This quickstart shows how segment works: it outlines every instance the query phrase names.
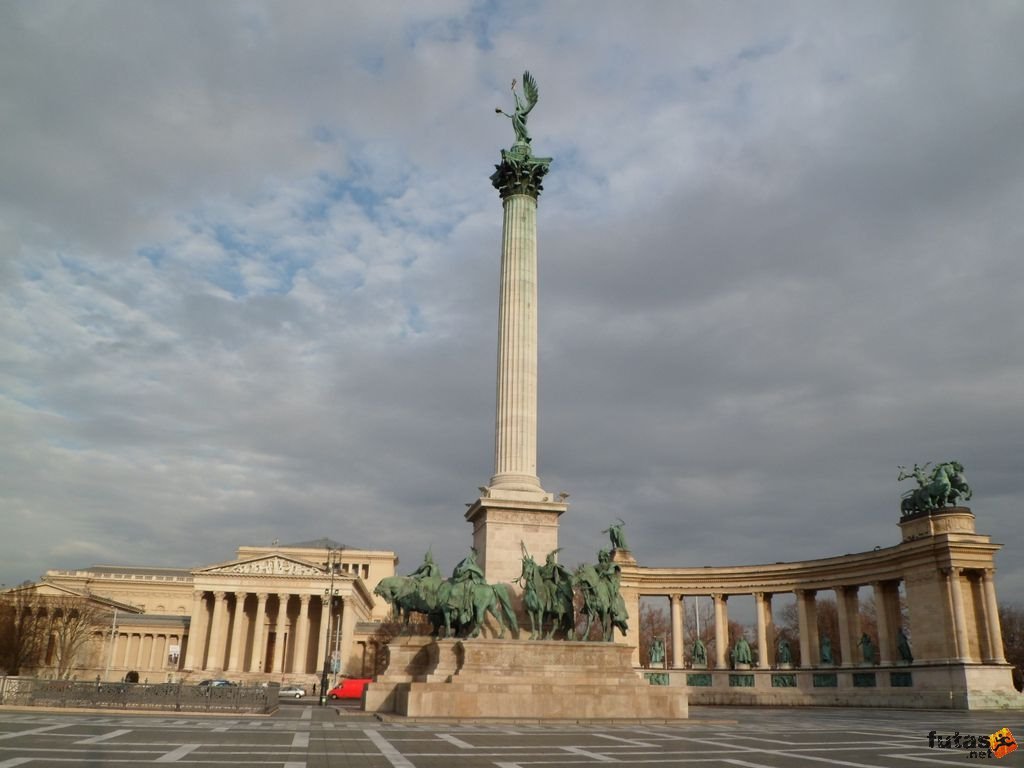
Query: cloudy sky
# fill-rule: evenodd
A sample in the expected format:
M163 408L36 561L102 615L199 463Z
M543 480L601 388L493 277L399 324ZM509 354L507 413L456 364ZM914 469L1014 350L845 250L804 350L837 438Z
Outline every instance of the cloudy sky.
M407 573L429 545L446 569L467 551L472 533L462 514L492 473L501 201L487 178L514 135L495 107L510 108L509 82L528 67L539 81L541 100L529 119L536 152L554 157L539 209L541 368L539 471L545 488L572 494L560 531L565 563L592 559L609 522L620 516L641 565L728 565L823 557L897 544L900 464L958 459L967 467L979 531L1006 545L997 560L1001 599L1024 595L1024 262L1024 6L1013 2L569 3L60 2L25 0L0 5L0 583L38 577L44 570L106 563L192 566L228 560L238 544L332 537L353 546L396 550Z

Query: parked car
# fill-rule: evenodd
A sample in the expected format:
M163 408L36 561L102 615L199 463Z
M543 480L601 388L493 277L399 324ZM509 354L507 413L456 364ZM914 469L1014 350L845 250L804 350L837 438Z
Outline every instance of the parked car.
M331 689L328 693L328 697L333 700L340 699L360 699L367 685L372 682L372 678L348 678L341 681L339 685Z
M198 683L198 687L212 687L231 686L235 684L225 679L207 679Z
M279 697L288 697L290 696L298 699L306 695L306 691L302 686L293 684L285 685L280 688L278 693Z

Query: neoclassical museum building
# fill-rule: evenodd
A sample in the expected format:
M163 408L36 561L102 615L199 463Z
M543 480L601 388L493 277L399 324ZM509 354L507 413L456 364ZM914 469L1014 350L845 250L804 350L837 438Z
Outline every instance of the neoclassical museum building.
M311 689L329 658L332 675L373 675L381 622L390 615L390 608L371 593L374 583L395 573L397 558L393 552L352 548L327 538L291 544L240 545L233 560L192 569L98 565L80 570L50 570L31 588L42 597L74 596L102 604L110 624L97 630L75 665L76 678L122 679L129 671L138 671L140 682L197 681L208 678L223 678L238 682L305 682ZM45 675L52 659L45 659L39 672Z

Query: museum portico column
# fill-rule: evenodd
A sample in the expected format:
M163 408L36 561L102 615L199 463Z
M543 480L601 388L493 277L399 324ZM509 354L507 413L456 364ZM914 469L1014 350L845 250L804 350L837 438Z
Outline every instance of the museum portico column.
M354 646L354 634L356 614L351 604L351 598L346 598L343 602L342 608L341 625L341 634L340 651L342 655L339 659L339 671L344 674L352 673L349 669L349 658L344 654L348 654Z
M274 657L273 669L271 671L276 674L284 673L284 665L286 641L285 637L287 624L287 610L289 594L278 594L278 607L276 619Z
M222 591L214 592L214 606L211 627L208 668L215 670L223 670L226 639L225 635L226 619L226 609L227 593Z
M802 590L796 590L797 600L801 658L801 667L806 668L816 666L819 660L819 651L817 623L816 590Z
M982 585L984 600L986 627L989 640L988 655L984 660L991 663L1006 664L1002 637L997 598L994 584L993 569L984 569L982 576Z
M307 594L299 594L300 608L295 631L296 638L293 648L293 672L304 674L308 672L308 640L309 620L308 611L311 595Z
M670 596L670 607L672 634L672 668L684 668L683 647L683 615L685 611L685 605L683 596L676 594Z
M727 652L729 640L728 633L728 610L727 605L728 595L715 594L711 596L714 602L715 620L715 659L716 669L727 669Z
M249 665L249 672L264 672L264 655L266 632L266 606L269 595L265 593L257 593L257 605L253 629L253 636L252 653Z
M757 668L762 669L770 668L772 659L774 655L768 643L768 626L771 622L771 594L760 592L754 594L757 632L758 652Z
M959 568L952 568L947 571L953 606L954 631L957 645L956 657L958 661L969 661L970 653L964 604L963 599L961 582L963 569Z
M232 621L229 658L226 669L233 671L242 671L242 659L244 655L243 629L244 607L247 593L243 592L234 592L235 604Z
M328 657L328 647L331 619L331 608L332 596L325 596L321 598L321 612L317 662L317 669L321 669Z
M193 605L189 625L187 653L185 657L184 666L185 670L202 670L205 653L205 644L206 612L204 601L204 592L196 590L193 594Z

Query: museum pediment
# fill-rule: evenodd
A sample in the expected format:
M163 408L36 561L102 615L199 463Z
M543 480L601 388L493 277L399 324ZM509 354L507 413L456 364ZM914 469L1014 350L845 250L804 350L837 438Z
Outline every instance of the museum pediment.
M323 570L307 563L283 556L275 555L250 560L233 562L202 569L196 572L205 575L234 575L238 574L251 575L319 576L325 575Z

